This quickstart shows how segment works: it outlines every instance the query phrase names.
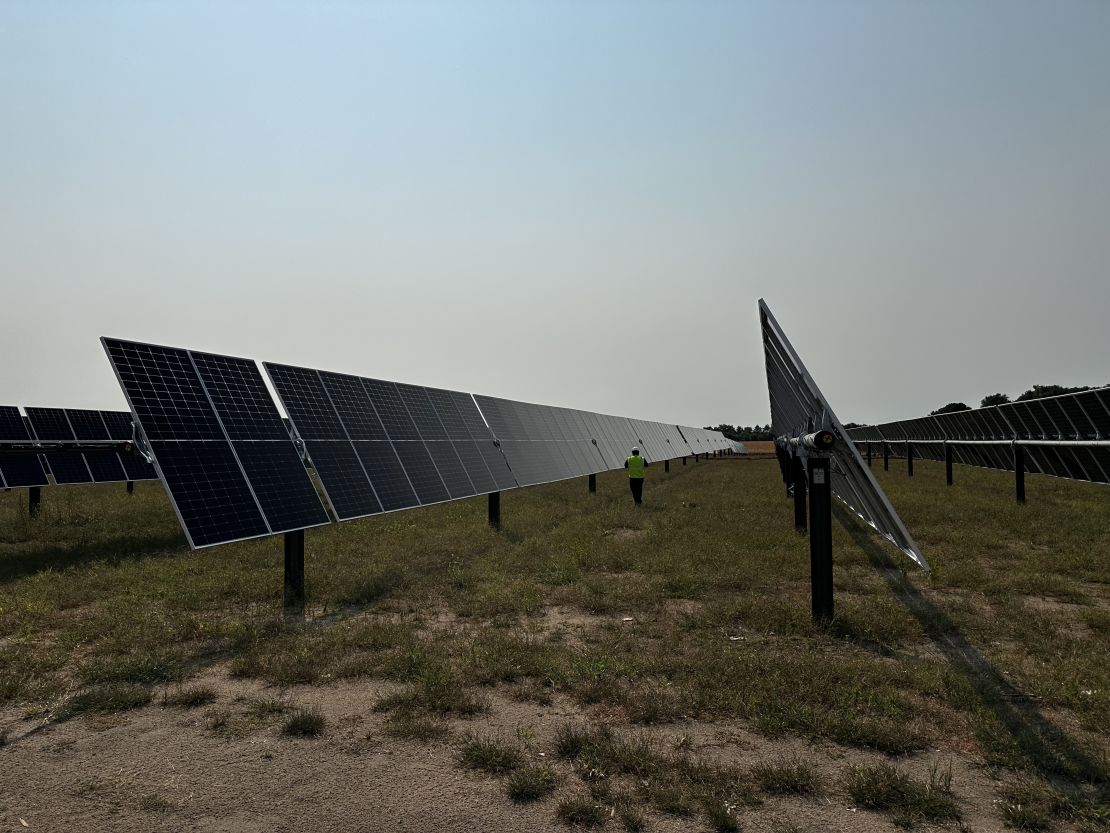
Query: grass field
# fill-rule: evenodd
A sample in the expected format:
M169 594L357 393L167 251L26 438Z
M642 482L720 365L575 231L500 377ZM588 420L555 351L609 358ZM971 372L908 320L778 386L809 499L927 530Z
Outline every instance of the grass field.
M484 497L309 531L306 537L308 610L302 620L281 614L281 544L276 538L190 553L159 484L139 484L131 497L119 486L45 489L42 516L27 519L25 492L0 493L0 762L22 763L20 784L0 773L0 821L23 819L30 804L49 822L110 806L124 829L178 829L199 816L174 781L133 779L137 796L124 800L110 783L85 791L77 762L59 771L60 798L45 800L31 772L59 755L49 738L122 737L135 746L151 731L173 743L198 743L195 780L206 778L204 757L265 749L305 772L344 755L386 749L394 761L438 761L425 775L490 800L472 810L491 830L603 826L615 829L807 830L947 826L969 829L1110 830L1107 784L1110 725L1110 493L1102 487L1030 477L1027 505L1016 506L1007 474L956 467L956 486L945 488L943 466L918 460L911 480L897 462L877 475L935 569L921 573L848 513L837 509L834 533L837 617L821 630L809 621L808 544L795 531L774 460L722 460L651 471L644 508L634 508L620 473L600 475L598 495L587 496L584 479L503 494L501 533L486 527ZM374 787L400 796L395 830L419 815L400 784Z

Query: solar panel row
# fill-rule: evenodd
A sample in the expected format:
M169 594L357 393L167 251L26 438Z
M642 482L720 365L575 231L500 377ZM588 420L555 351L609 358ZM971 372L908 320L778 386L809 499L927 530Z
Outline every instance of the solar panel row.
M40 455L0 455L0 483L10 487L48 486L47 471L52 476L55 484L102 483L157 479L155 469L138 454L118 453L113 449L101 451L47 451ZM20 415L17 406L0 406L0 441L21 443L126 441L132 438L131 415L126 412L28 407L26 419Z
M287 365L263 363L315 470L337 519L344 520L492 492L517 485L487 426L469 394L397 383Z
M729 449L727 441L720 433L635 419L485 396L476 394L475 399L498 440L518 483L523 486L545 483L622 467L632 447L639 447L643 456L651 462ZM684 438L687 434L695 439L693 443Z
M834 433L838 441L831 451L832 492L866 522L917 563L927 568L927 564L902 521L866 466L831 408L765 303L761 299L759 305L772 418L772 427L776 437L797 437L820 430L828 430Z
M328 520L307 474L300 448L311 465L336 519L346 520L622 467L629 448L638 444L651 461L729 448L719 433L483 397L483 409L471 394L280 364L263 363L289 419L281 418L254 361L103 338L105 347L192 546L199 547L310 527ZM686 432L697 437L695 450L683 439Z
M925 417L851 429L847 433L852 440L890 443L897 454L901 453L907 441L912 441L914 456L944 461L946 440L951 443L955 462L981 467L1014 470L1012 442L1029 443L1024 449L1024 465L1028 471L1069 479L1110 484L1110 447L1078 444L1110 440L1110 387L1083 392Z

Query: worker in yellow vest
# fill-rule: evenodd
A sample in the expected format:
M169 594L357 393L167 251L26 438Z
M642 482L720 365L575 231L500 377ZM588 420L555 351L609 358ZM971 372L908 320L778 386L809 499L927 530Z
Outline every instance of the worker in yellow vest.
M641 505L644 484L645 470L648 464L640 454L638 447L632 447L631 456L626 459L624 466L628 469L630 488L636 505Z

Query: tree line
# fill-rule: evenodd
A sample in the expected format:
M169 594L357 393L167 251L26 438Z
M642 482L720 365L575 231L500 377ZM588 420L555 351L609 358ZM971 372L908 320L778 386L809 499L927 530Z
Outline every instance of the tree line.
M1035 385L1012 400L1006 393L991 393L982 398L980 407L996 406L1009 403L1013 401L1017 402L1026 401L1096 389L1097 386L1066 386L1050 384L1051 385ZM972 407L962 402L951 402L929 413L935 415L971 410Z
M728 439L739 442L752 441L773 440L774 436L770 425L762 426L758 425L750 426L737 426L726 424L721 424L716 426L704 426L705 430L719 431Z

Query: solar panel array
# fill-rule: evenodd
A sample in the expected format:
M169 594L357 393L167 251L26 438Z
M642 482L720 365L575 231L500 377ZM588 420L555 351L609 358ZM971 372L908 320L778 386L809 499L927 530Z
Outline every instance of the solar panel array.
M621 468L633 447L638 447L648 463L716 450L724 450L728 445L721 434L711 437L702 429L682 428L672 425L553 406L542 405L480 395L476 395L475 400L497 439L519 485L528 486ZM698 447L693 447L683 438L686 432L697 437Z
M0 484L10 487L48 486L47 471L57 485L89 483L103 483L157 479L155 469L138 454L119 453L113 449L76 451L50 450L37 455L23 453L7 455L0 451ZM89 443L132 440L131 416L128 412L28 407L26 419L21 416L16 406L0 406L0 442L21 443L82 442Z
M923 567L929 567L905 526L863 461L834 413L764 301L760 299L759 306L767 372L773 431L777 437L798 437L819 430L830 430L838 440L831 451L832 492L875 530Z
M310 462L336 520L347 520L620 468L632 446L639 446L649 461L730 449L728 441L718 432L532 404L281 364L263 363L289 419L282 420L254 361L113 339L101 339L191 544L195 548L321 525L329 520L304 466Z
M263 364L312 463L337 520L345 520L488 493L517 485L471 397L467 394L286 365L267 363Z
M1082 392L850 429L846 434L856 442L887 442L898 452L906 441L912 441L914 456L941 461L945 460L945 443L950 444L955 462L981 467L1008 470L1014 469L1013 443L1024 445L1024 466L1029 472L1100 483L1110 483L1110 447L1094 444L1110 440L1110 387Z
M254 362L250 360L111 339L101 339L191 545L196 548L321 525L330 522L310 478Z

